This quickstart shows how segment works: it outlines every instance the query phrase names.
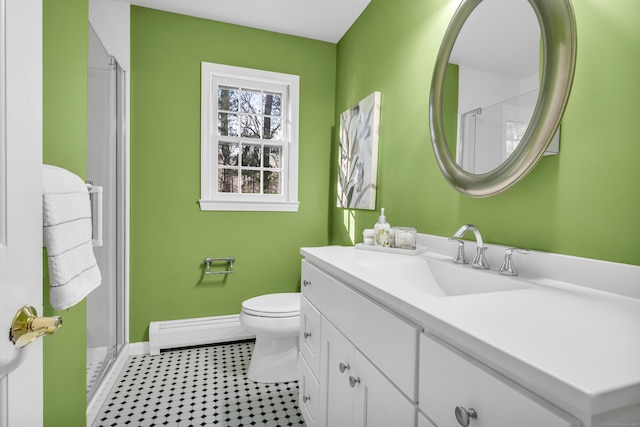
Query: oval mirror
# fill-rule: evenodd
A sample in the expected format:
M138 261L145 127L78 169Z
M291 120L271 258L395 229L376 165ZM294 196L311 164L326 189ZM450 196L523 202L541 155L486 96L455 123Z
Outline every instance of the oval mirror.
M557 145L557 131L568 99L575 66L576 34L573 11L569 0L463 0L454 15L445 34L437 57L432 80L429 104L431 138L436 160L445 178L456 190L473 197L485 197L500 193L514 185L531 171L550 145Z

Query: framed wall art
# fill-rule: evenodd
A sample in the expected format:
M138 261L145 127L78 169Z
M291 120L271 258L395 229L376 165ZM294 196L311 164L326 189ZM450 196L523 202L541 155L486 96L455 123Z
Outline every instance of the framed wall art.
M340 115L339 171L337 207L374 210L376 203L376 190L378 147L380 116L380 92L374 92Z

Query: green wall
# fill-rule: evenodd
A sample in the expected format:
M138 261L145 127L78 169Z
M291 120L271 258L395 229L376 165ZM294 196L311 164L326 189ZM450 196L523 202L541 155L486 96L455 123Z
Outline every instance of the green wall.
M415 226L422 233L449 236L461 225L468 222L477 225L488 242L640 265L640 192L637 187L640 182L638 131L640 80L640 28L635 20L640 14L640 2L633 0L606 2L574 1L578 37L577 66L572 91L563 121L559 156L545 157L520 184L500 195L483 199L462 196L447 184L436 165L430 143L428 123L428 99L431 76L440 42L459 0L434 0L417 2L412 0L372 0L367 9L338 44L337 65L336 116L375 90L381 91L381 127L379 147L378 187L377 208L384 207L388 221L393 225ZM360 242L362 229L372 227L379 213L372 211L335 209L337 135L334 131L331 170L330 242L336 244L351 244L354 235Z
M328 245L329 164L334 110L336 45L132 6L131 15L131 217L130 288L130 342L148 341L148 326L150 321L240 313L242 301L258 294L299 290L300 246ZM299 190L300 209L297 213L232 212L200 211L198 203L200 192L200 61L205 61L300 75ZM236 273L232 275L203 276L203 258L234 256Z
M43 162L65 168L84 178L86 174L88 33L88 0L45 0L43 4ZM44 426L57 427L86 427L86 307L84 302L64 311L54 311L49 302L49 281L46 258L43 257L43 276L44 316L60 315L64 319L63 327L52 336L44 338Z

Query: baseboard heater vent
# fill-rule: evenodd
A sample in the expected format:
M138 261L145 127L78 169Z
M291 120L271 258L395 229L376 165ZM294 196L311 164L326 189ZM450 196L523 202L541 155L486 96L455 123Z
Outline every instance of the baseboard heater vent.
M162 349L166 349L234 341L255 338L255 334L246 331L239 322L239 315L229 315L225 316L218 316L176 320L151 322L149 328L149 349L150 355L158 355Z

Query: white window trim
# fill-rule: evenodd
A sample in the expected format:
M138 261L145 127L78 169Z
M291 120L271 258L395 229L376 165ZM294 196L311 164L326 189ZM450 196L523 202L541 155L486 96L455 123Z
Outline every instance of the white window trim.
M199 202L201 210L238 211L264 211L297 212L299 204L298 197L298 132L299 110L299 76L232 66L202 62L201 87L201 193ZM286 180L282 184L284 188L283 195L219 194L214 187L216 181L211 173L217 164L217 155L213 152L212 137L217 131L217 120L212 120L213 101L217 103L217 96L212 96L218 92L213 90L213 80L217 77L221 77L288 86L289 107L284 118L288 140L287 154L283 161L288 171Z

